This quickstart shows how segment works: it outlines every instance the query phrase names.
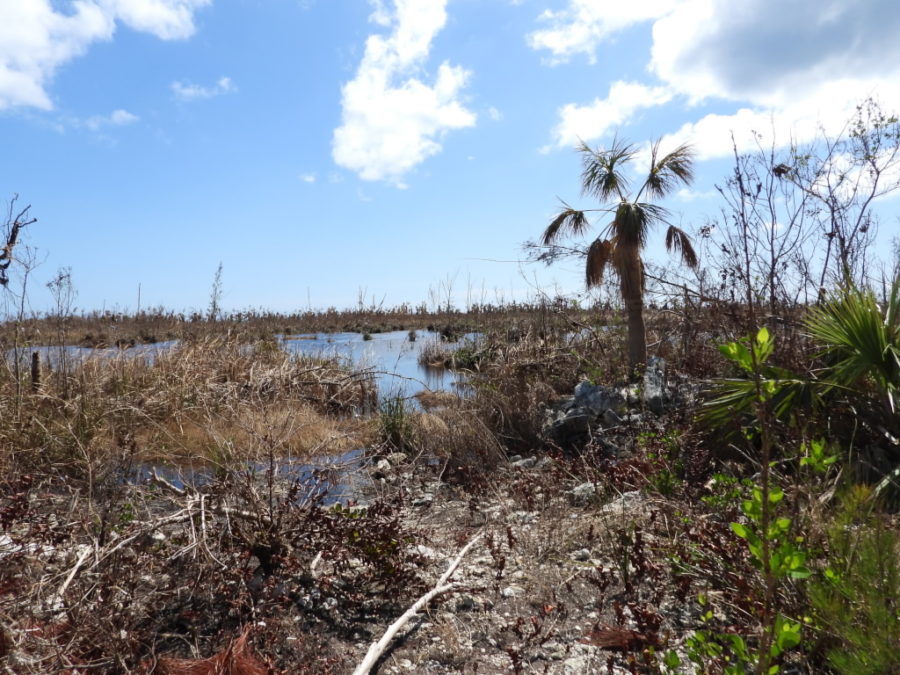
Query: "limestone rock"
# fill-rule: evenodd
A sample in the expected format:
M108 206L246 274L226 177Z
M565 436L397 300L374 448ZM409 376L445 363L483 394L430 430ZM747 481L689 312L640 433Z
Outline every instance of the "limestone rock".
M664 412L664 408L666 393L666 363L663 358L654 356L649 358L644 374L641 395L643 404L658 416Z

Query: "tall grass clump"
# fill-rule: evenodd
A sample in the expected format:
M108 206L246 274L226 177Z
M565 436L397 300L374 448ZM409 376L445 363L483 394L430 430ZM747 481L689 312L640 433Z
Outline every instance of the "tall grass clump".
M405 397L399 394L392 394L382 399L378 406L378 420L379 434L382 443L388 451L406 452L412 449L413 441L413 427L411 417L412 412L409 403Z
M454 349L455 348L438 339L430 339L420 350L417 359L419 364L423 367L428 368L446 368L450 365Z

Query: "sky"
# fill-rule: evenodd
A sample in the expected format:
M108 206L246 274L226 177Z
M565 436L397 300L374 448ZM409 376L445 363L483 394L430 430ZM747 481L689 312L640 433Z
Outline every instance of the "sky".
M460 305L583 292L581 265L574 260L548 268L523 262L522 242L538 237L563 199L577 206L595 206L580 197L578 139L602 148L617 134L639 143L661 137L664 148L690 141L697 151L696 182L666 202L675 223L690 232L723 207L715 189L729 173L733 137L741 149L751 148L753 130L779 143L810 138L819 127L839 131L859 101L873 95L887 111L900 111L900 7L897 0L479 0L0 0L0 201L32 206L28 244L36 249L37 266L30 277L29 307L42 312L50 303L45 284L61 269L70 267L79 309L133 311L139 306L204 311L217 268L222 265L223 308L283 311L446 301ZM883 203L882 243L899 230L896 199ZM664 255L656 243L648 255Z

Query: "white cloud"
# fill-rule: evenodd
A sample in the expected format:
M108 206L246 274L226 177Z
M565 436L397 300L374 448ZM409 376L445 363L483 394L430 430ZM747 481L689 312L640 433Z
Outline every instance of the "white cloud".
M309 184L315 183L317 179L316 173L311 172L309 173L305 173L300 175L299 177L302 182Z
M135 30L152 34L163 40L182 39L192 36L195 31L193 15L196 10L211 3L212 0L96 0L105 11Z
M374 2L373 23L392 27L389 36L373 35L368 37L364 56L354 78L342 87L342 125L335 130L333 140L333 159L338 165L356 172L365 180L387 180L399 185L404 174L442 149L440 141L449 130L474 126L476 115L465 107L458 98L470 75L469 71L445 62L440 65L431 86L420 79L433 39L446 23L446 0L394 0L394 12L389 12L382 1Z
M384 27L390 27L392 19L392 15L390 10L386 5L385 0L369 0L369 3L373 8L372 14L370 15L369 20L378 25Z
M634 0L623 2L599 2L595 0L570 0L568 7L560 11L547 10L539 17L542 22L549 24L548 28L535 31L528 36L529 45L535 50L546 49L552 53L551 63L565 62L575 55L584 53L592 63L596 61L596 50L603 40L615 33L636 24L661 17L672 9L675 0Z
M93 116L84 121L84 125L91 130L96 131L105 127L116 126L124 126L132 124L138 121L139 117L123 109L118 109L105 116Z
M235 92L237 88L229 77L223 77L218 78L215 84L206 87L199 85L177 81L171 83L171 88L176 97L185 101L189 101L207 99L229 93Z
M93 42L112 39L118 21L137 31L149 33L166 40L189 37L194 31L193 14L196 9L209 4L211 0L3 0L0 4L0 109L22 106L49 110L54 106L46 88L59 66L85 53Z
M780 0L746 0L736 12L734 3L726 0L684 0L671 13L654 23L650 68L659 78L693 100L716 98L778 106L816 92L822 83L837 80L854 80L871 76L886 79L897 72L900 59L900 43L896 39L900 26L900 10L895 0L868 0L862 3L849 3L844 0L821 0L815 3L787 2Z
M718 194L715 190L699 191L694 190L685 187L680 189L675 193L675 197L682 202L691 202L699 200L705 200L714 198L718 196Z
M640 21L652 23L652 46L648 61L649 72L656 77L655 86L643 85L643 91L669 92L667 96L637 98L636 105L618 104L612 95L587 106L571 103L560 108L560 120L553 134L557 144L563 144L574 135L598 137L629 121L640 109L678 99L690 107L713 102L725 112L703 116L670 133L665 142L693 142L701 159L728 155L733 151L732 134L739 151L753 147L756 131L781 143L810 140L820 127L835 134L853 114L856 103L873 95L889 110L900 110L900 10L895 0L869 0L864 3L829 0L812 3L775 0L746 0L738 6L729 0L677 0L644 3L634 2L606 17L607 6L587 0L570 0L567 10L550 14L551 30L533 33L530 42L535 49L547 49L557 61L581 52L593 59L600 44L611 35Z
M492 121L501 121L503 118L503 114L500 110L492 106L488 108L488 115Z
M626 122L640 109L661 105L672 99L672 93L664 87L649 87L638 83L618 81L612 84L605 99L595 99L592 103L583 106L571 103L563 106L558 112L560 120L553 132L555 144L561 147L571 147L581 140L586 141L598 138ZM547 147L542 150L547 151L551 147Z
M838 133L853 116L858 103L873 94L877 94L877 99L887 111L900 110L900 82L880 82L874 79L858 79L820 83L816 89L793 101L788 101L769 107L742 107L732 114L708 114L696 121L686 124L664 138L665 145L687 142L693 144L699 160L732 155L735 145L740 153L756 148L757 135L761 135L765 144L777 143L780 147L791 142L803 143L811 140L823 129L830 135Z
M889 110L900 110L900 43L895 38L900 31L900 12L895 0L870 0L865 3L847 3L842 0L825 0L815 5L764 0L750 0L739 13L723 0L688 0L654 25L650 68L662 80L693 103L714 99L736 102L741 107L732 114L707 115L672 134L672 140L692 140L701 158L727 155L733 151L731 136L740 151L753 146L754 131L780 143L809 141L821 127L830 133L838 132L853 114L856 104L873 95Z

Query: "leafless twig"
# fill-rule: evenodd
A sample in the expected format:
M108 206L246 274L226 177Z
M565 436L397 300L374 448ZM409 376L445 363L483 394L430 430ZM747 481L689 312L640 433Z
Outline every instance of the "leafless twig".
M474 537L463 547L434 587L422 596L387 629L381 639L370 647L364 659L355 670L353 675L367 675L384 652L391 641L404 625L435 598L440 595L460 589L460 584L448 582L463 558L474 545L482 537L483 531Z

